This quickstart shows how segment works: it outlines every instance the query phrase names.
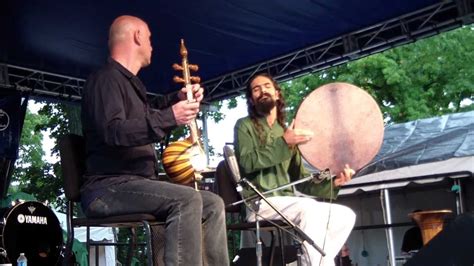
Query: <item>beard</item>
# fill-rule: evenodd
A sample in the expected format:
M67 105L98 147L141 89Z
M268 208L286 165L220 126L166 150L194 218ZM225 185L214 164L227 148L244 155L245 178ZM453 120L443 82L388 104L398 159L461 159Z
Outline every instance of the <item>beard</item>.
M257 100L257 104L255 105L255 109L258 116L262 117L267 115L271 113L270 112L276 105L276 101L270 96L264 95Z

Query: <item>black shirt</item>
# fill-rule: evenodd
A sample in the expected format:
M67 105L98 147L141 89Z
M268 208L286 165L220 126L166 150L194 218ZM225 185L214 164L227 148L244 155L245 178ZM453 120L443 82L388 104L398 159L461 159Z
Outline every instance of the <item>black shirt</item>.
M338 254L335 258L335 266L352 266L352 261L349 256L342 257Z
M170 106L179 101L177 93L163 97L152 103L147 103L146 89L138 77L133 74L113 59L109 59L108 64L90 76L85 85L82 101L82 119L83 131L86 141L87 158L85 180L83 189L96 189L114 183L122 182L131 178L149 177L156 176L156 165L157 161L153 144L163 138L177 124Z
M421 231L419 227L412 227L406 231L403 238L401 250L408 253L408 252L418 250L422 248L423 244Z

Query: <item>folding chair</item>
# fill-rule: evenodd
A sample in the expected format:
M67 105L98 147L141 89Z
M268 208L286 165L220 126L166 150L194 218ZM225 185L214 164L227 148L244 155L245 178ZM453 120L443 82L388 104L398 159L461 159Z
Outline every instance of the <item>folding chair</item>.
M160 225L164 225L164 221L158 221L153 215L145 213L111 216L103 218L90 218L84 217L76 218L73 216L75 203L80 202L80 190L82 179L85 169L85 143L83 137L72 134L68 134L60 138L59 143L61 162L61 166L63 178L65 193L67 200L67 238L65 259L72 258L72 247L74 236L74 227L87 227L87 235L86 244L88 252L88 261L89 259L89 251L91 245L98 245L90 243L90 227L119 227L132 228L132 235L134 229L139 226L145 227L147 262L148 265L153 265L153 254L151 226ZM131 241L129 247L129 261L131 261L133 241ZM98 265L98 257L96 252L96 265Z

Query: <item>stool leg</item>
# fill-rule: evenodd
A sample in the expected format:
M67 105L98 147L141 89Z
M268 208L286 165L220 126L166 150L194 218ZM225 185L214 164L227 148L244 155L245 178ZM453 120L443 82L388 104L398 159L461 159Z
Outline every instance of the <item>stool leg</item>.
M301 266L302 265L303 247L301 243L299 241L295 240L295 244L297 252L297 266Z
M127 253L126 265L130 266L133 256L134 252L133 249L136 245L136 235L135 228L133 227L130 228L131 238L129 243L129 247Z
M99 245L95 245L95 260L96 266L99 266L99 257L100 247Z
M281 255L282 265L284 266L286 265L285 260L285 247L283 239L283 232L279 227L277 231L278 232L278 236L280 244L281 251Z
M275 232L273 229L271 232L271 244L270 253L269 258L270 256L269 262L269 266L273 266L275 253L276 246L275 243Z
M146 221L142 221L143 225L144 225L146 237L147 261L148 265L151 266L153 265L153 258L152 239L152 234L150 224Z
M67 228L67 239L64 257L64 265L72 265L74 262L74 255L72 247L73 247L74 235L74 229L72 224L73 210L74 204L72 201L68 201L67 204L67 224L66 222Z
M89 226L85 227L87 228L86 233L86 240L87 256L87 262L89 265L90 261L90 228Z

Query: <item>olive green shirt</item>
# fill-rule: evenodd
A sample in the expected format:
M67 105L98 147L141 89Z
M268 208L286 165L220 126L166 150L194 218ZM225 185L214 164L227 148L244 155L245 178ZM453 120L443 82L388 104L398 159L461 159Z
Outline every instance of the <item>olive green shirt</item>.
M263 129L264 142L261 143L257 130L249 116L238 120L234 129L234 147L236 156L240 167L241 175L253 183L260 191L264 192L289 183L309 175L303 165L301 156L298 149L289 147L283 138L284 130L276 121L271 128L264 117L258 120ZM324 198L333 198L337 195L338 189L331 186L331 182L326 180L318 184L310 182L306 182L297 186L298 190L306 194ZM294 192L293 188L287 188L272 193L272 196L294 196ZM254 193L248 189L243 191L246 198Z

